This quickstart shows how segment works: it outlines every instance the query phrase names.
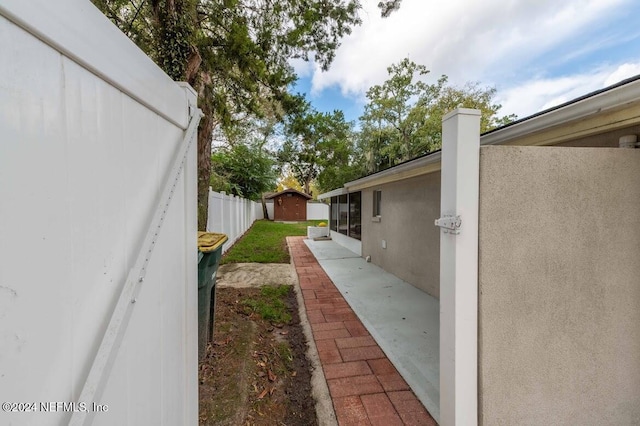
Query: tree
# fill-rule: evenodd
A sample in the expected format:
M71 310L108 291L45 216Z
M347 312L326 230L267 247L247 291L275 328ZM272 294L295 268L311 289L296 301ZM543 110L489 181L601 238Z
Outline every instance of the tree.
M223 147L216 150L212 156L213 169L210 184L215 191L222 191L253 200L259 200L263 193L275 187L276 183L275 161L271 156L255 146L250 146L243 144L237 144L230 147Z
M416 138L423 123L424 117L424 106L432 103L439 93L444 82L443 77L435 84L429 85L420 80L416 79L429 73L425 66L417 64L405 57L399 64L393 64L387 68L389 78L381 85L375 85L366 92L369 103L365 107L365 113L360 119L377 128L377 149L396 161L405 161L415 156L414 149L417 143ZM388 144L381 146L385 133L388 138Z
M400 7L402 0L388 0L384 1L380 1L377 6L381 11L381 13L382 17L386 17L390 16L393 12L398 10Z
M304 190L302 186L299 182L291 172L292 171L287 171L284 175L280 177L276 189L277 193L286 189L294 189L302 192Z
M515 119L514 115L503 117L497 115L501 107L493 101L496 92L495 88L486 88L477 83L468 83L462 87L449 86L447 77L443 75L434 83L428 84L419 79L430 72L423 66L417 64L406 58L399 63L391 65L388 69L389 78L382 84L371 87L367 92L368 103L360 120L361 125L360 144L365 156L367 172L375 172L441 148L441 119L447 112L459 106L478 109L482 112L481 131L486 131Z
M305 193L310 194L310 186L313 181L318 179L320 189L324 189L320 182L327 181L337 168L348 166L350 162L353 147L351 127L352 123L346 122L342 111L334 111L330 113L317 112L307 104L303 112L290 117L285 127L286 140L278 158L283 164L287 164L293 174L303 187Z
M93 0L94 4L159 65L172 78L189 82L199 94L199 105L205 115L200 124L198 140L198 227L203 230L207 223L208 188L211 178L211 136L218 127L230 128L248 116L264 117L270 114L278 118L299 105L298 100L286 91L296 77L288 61L293 58L314 59L323 69L327 69L343 36L350 33L352 27L360 23L358 12L361 5L355 0Z

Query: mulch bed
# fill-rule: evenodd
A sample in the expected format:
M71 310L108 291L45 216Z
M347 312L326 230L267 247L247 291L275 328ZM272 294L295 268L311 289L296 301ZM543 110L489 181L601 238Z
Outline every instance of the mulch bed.
M311 395L311 366L306 357L307 344L299 320L297 300L293 287L287 294L286 303L292 318L289 324L273 324L247 309L242 301L259 295L260 288L218 288L216 292L216 302L214 342L208 346L205 358L199 365L200 425L317 425L315 402Z

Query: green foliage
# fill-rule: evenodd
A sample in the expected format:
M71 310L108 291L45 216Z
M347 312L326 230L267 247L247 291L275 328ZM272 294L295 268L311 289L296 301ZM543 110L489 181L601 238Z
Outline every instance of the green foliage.
M292 290L291 286L283 285L277 286L261 286L260 295L256 298L242 300L242 304L251 312L256 313L266 320L276 324L288 324L291 320L291 316L284 301Z
M342 111L335 111L331 113L325 113L319 112L307 105L303 111L289 117L285 129L286 140L279 155L280 163L286 163L295 177L303 186L306 193L310 194L311 182L316 181L319 190L323 190L334 185L342 185L346 179L356 175L353 171L353 164L355 149L353 141L352 122L346 122Z
M287 341L284 341L276 343L275 350L278 356L283 362L286 368L278 373L280 374L286 374L287 370L292 368L293 358L293 352L290 346Z
M434 83L428 84L420 79L430 72L424 67L406 58L399 63L391 65L388 69L389 78L382 84L371 87L367 93L368 103L362 116L359 143L368 172L375 172L439 149L441 145L441 120L446 113L457 107L476 108L482 112L481 131L483 132L514 120L515 116L498 117L498 112L501 106L493 101L496 92L495 88L481 87L479 83L469 83L462 87L449 86L447 76L442 76Z
M277 174L275 168L275 162L271 156L258 147L241 144L217 149L212 156L212 174L209 185L216 191L222 191L253 200L260 199L262 193L272 189L275 185Z
M199 95L199 105L205 114L200 124L198 142L198 218L199 228L205 227L207 219L207 189L211 179L212 168L208 163L211 153L211 135L218 128L232 129L248 117L281 120L285 113L300 108L300 97L289 95L288 88L297 78L289 61L295 57L307 60L311 57L324 69L328 68L342 37L350 33L352 28L360 23L359 13L360 3L355 0L91 0L95 5L169 75L174 79L186 81L194 87ZM214 181L226 178L222 173Z
M399 9L401 4L402 0L388 0L384 1L380 1L377 6L381 11L381 13L382 17L386 17L390 16L391 13Z
M286 236L305 236L307 233L307 226L316 226L321 221L311 221L296 223L283 223L273 222L266 220L260 220L255 222L247 232L223 257L221 261L222 264L231 263L290 263L290 258L286 243Z
M195 4L194 0L150 0L154 18L152 22L155 28L152 34L154 53L154 59L165 72L176 81L186 80L186 72L187 62L192 50L192 45L195 41L195 32L197 19L196 15Z

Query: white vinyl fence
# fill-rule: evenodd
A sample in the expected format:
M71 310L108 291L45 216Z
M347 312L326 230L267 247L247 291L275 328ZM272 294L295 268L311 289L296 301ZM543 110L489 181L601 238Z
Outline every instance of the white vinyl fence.
M0 416L1 425L196 425L198 421L197 340L197 291L196 130L200 115L192 88L175 83L164 73L87 0L1 0L0 5L0 239L0 399L4 404Z
M324 220L329 221L329 205L321 202L311 202L311 201L307 203L307 220Z
M223 253L227 251L252 225L257 220L265 219L261 202L256 202L233 195L227 195L223 190L219 193L209 189L209 199L207 231L226 234L228 238L228 242L223 245ZM307 220L328 220L329 214L329 205L322 203L315 203L309 202L307 205ZM273 201L266 203L267 210L269 218L273 220Z
M220 194L210 189L209 194L209 199L207 231L226 234L229 240L223 246L223 254L247 231L255 221L264 218L262 204L232 195L227 195L223 190Z

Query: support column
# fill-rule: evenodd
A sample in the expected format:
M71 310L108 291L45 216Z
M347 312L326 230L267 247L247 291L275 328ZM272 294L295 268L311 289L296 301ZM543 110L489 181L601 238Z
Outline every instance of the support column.
M442 134L441 218L435 224L441 227L440 248L440 425L445 426L459 425L474 426L478 421L478 371L477 367L478 327L478 234L480 114L478 110L459 108L443 116Z

